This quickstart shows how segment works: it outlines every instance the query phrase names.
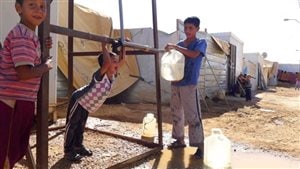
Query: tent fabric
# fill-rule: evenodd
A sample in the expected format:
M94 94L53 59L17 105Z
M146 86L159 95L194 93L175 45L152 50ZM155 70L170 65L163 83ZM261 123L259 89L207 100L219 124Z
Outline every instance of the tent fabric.
M114 37L114 35L111 16L109 17L79 5L75 3L74 8L74 29L102 36ZM73 70L74 75L73 76L73 87L78 88L87 84L91 81L92 74L96 71L99 67L97 60L97 56L78 56L74 57ZM132 74L139 76L139 73L137 63L135 56L131 57L126 57L126 63L119 68L119 74L114 84L111 92L110 97L114 96L120 93L129 87L137 81L137 79L130 76ZM58 35L58 67L67 78L68 76L68 67L67 36ZM101 51L101 44L98 42L86 40L84 39L74 38L74 52ZM67 13L68 1L59 1L59 11L64 11L59 13L59 25L67 28ZM132 36L126 35L130 38Z

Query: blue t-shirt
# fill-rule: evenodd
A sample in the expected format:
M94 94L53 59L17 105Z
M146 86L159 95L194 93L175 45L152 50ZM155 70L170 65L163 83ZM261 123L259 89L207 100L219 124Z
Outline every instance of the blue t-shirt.
M183 79L177 82L171 84L177 86L197 85L198 80L200 72L200 70L202 59L205 55L207 46L207 43L205 39L197 39L192 42L186 47L187 49L196 51L200 51L200 53L198 57L192 58L185 56L185 62L184 75ZM185 47L183 41L179 41L177 45L182 46L180 47Z

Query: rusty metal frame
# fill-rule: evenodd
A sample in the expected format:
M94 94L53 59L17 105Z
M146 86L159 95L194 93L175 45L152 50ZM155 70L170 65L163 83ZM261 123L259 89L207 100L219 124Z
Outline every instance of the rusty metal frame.
M121 168L127 165L157 153L163 148L162 131L161 97L160 75L159 70L159 52L164 51L158 49L158 38L157 19L156 0L152 0L153 33L154 43L154 48L144 45L124 41L123 13L122 0L119 0L120 23L121 29L121 40L123 44L123 47L130 47L138 50L125 52L128 54L153 54L155 58L155 67L156 87L157 109L158 133L158 143L151 143L141 140L106 132L100 131L101 133L124 139L140 144L155 148L150 151L124 161L111 167L114 168ZM74 30L74 0L69 0L68 21L68 28L66 28L50 24L50 7L52 0L47 0L47 18L39 27L38 34L41 40L42 59L43 63L48 58L49 54L49 49L46 48L43 42L50 34L50 32L68 36L68 90L69 95L74 90L73 85L73 56L85 56L93 54L96 55L100 52L74 52L73 45L73 41L74 37L101 42L114 43L114 39ZM36 153L36 169L43 169L48 168L48 133L49 131L48 126L49 90L49 73L46 73L41 80L41 88L38 95L37 110L37 141L36 146L37 150Z

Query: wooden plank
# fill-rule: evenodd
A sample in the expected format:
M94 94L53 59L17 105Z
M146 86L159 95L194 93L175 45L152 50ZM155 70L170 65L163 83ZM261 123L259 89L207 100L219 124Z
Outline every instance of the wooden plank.
M160 148L156 148L154 149L149 151L142 154L136 156L130 159L124 161L115 165L108 167L108 169L122 169L127 167L128 165L133 163L146 158L150 156L155 154L159 154L161 153L161 149Z

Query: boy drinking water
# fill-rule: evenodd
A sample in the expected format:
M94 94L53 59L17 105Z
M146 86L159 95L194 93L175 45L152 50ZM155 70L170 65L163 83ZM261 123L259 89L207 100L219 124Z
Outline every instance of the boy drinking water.
M86 148L83 144L83 138L84 130L89 113L93 113L94 112L101 107L104 102L109 95L119 66L123 63L124 59L120 62L119 60L119 56L114 53L107 51L106 43L102 43L102 54L100 54L98 58L98 62L100 67L93 75L91 82L89 84L78 89L72 94L69 104L67 112L66 123L66 129L64 147L65 158L69 160L77 162L84 156L92 156L92 151Z

